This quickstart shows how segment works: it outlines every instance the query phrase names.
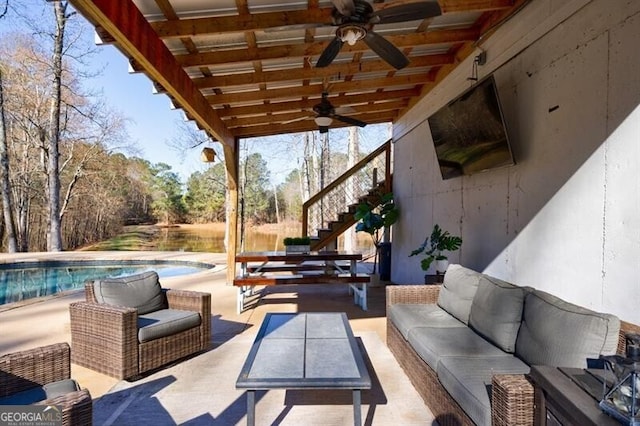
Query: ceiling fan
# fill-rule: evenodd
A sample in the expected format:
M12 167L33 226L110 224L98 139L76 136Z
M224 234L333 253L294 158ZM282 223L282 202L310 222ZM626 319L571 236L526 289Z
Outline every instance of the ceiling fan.
M334 107L328 99L328 92L322 92L322 98L320 102L312 107L316 115L314 119L315 122L318 126L320 133L326 133L334 118L335 119L354 126L364 127L367 123L353 118L342 115L353 111L352 107ZM303 117L281 123L283 124L287 124L292 122L306 119L312 117Z
M409 60L397 47L380 35L372 30L374 24L384 24L418 20L441 15L441 10L437 0L421 1L393 6L375 12L370 3L364 0L331 0L334 6L333 15L333 26L337 26L335 37L329 44L320 56L315 67L326 67L335 59L344 44L354 45L357 41L362 40L366 43L368 47L396 69L401 69L408 65Z

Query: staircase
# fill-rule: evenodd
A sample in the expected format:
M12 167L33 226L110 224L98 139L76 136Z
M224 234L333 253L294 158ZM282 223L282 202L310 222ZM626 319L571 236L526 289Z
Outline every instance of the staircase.
M358 205L362 203L367 203L374 205L380 204L382 195L391 191L392 186L391 161L391 139L363 159L321 191L316 194L304 203L302 210L302 235L309 235L309 229L314 229L318 232L316 236L312 236L311 250L319 250L326 247L335 247L338 236L343 233L356 223L353 217ZM379 174L384 178L379 180Z

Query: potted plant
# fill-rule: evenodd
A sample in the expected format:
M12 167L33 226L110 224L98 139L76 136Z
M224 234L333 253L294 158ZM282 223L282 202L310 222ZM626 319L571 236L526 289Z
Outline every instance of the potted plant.
M410 257L424 253L425 257L421 262L421 267L425 272L429 270L431 264L435 261L436 275L444 274L448 266L448 257L442 253L445 251L454 251L459 249L462 243L461 237L451 235L448 231L443 231L439 225L435 224L430 236L426 238L423 244L419 247L411 252Z
M380 247L384 233L382 230L391 226L399 219L399 210L394 203L392 192L382 195L380 204L361 203L357 208L354 217L358 222L356 226L356 232L366 232L371 236L375 250L374 262L372 274L373 281L377 275L377 265Z
M310 253L310 245L311 239L307 235L302 237L288 237L284 238L283 243L285 247L285 253Z

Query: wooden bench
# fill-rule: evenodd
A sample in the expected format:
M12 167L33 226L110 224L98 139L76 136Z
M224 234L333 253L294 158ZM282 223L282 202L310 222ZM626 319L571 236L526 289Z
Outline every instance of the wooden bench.
M328 275L324 274L318 275L306 275L302 274L282 275L265 274L263 275L252 275L244 277L236 277L234 280L234 286L252 286L263 285L267 286L278 285L307 284L314 284L337 283L347 284L354 283L369 283L371 277L367 274L342 274Z
M317 271L327 271L327 265L315 264L310 264L304 263L302 264L275 264L253 265L247 265L247 270L249 273L253 273L286 272L294 272ZM348 270L349 265L339 265Z

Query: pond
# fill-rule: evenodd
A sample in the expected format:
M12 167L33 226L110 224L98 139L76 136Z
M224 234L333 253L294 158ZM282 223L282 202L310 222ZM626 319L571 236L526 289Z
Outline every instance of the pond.
M225 253L224 240L224 227L221 223L214 225L181 225L177 227L162 228L153 242L154 250L165 251L206 252ZM245 238L243 251L273 251L284 250L283 239L288 236L298 235L299 228L282 226L264 227L256 227L248 226L245 230ZM356 236L356 246L354 251L365 253L372 252L372 244L369 234L359 233ZM339 249L342 249L342 237L338 241Z
M206 263L179 261L130 260L104 260L88 261L48 261L5 264L0 265L0 305L56 294L62 292L84 288L84 281L130 275L155 270L161 278L185 275L210 269L214 266Z

